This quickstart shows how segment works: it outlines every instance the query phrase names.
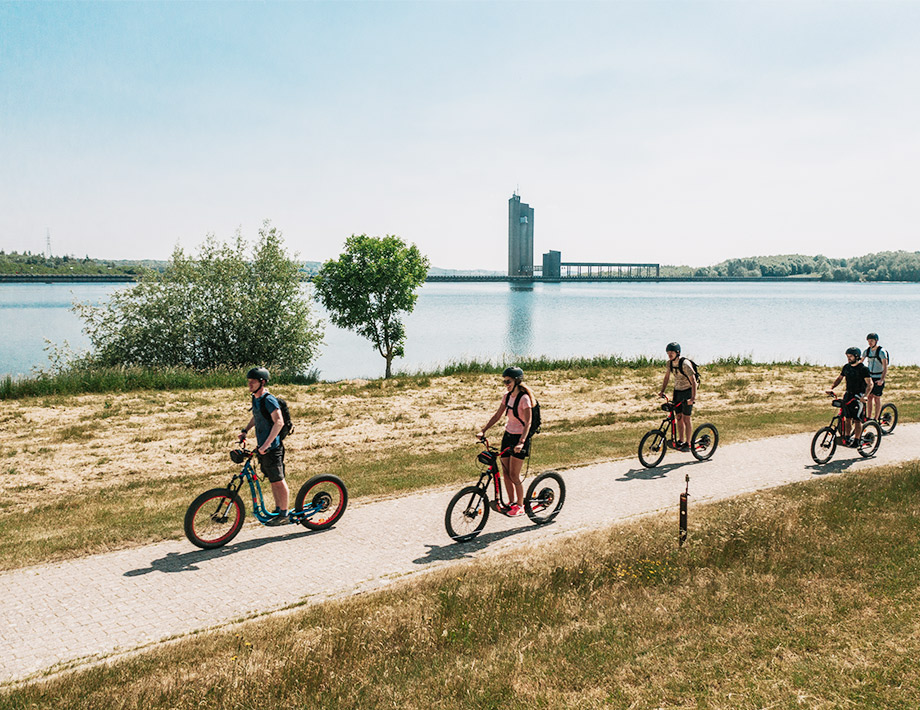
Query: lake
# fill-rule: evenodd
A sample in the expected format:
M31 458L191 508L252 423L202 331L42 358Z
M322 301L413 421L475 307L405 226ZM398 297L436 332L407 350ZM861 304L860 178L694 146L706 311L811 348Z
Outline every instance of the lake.
M847 346L865 347L865 333L877 330L895 365L920 364L920 284L775 282L767 283L655 283L632 282L626 283L539 283L526 287L504 283L426 283L421 289L415 311L405 319L407 334L406 357L393 362L397 370L429 369L457 359L511 359L528 356L570 357L607 354L663 356L666 343L680 341L685 354L700 362L728 355L747 355L758 361L801 359L820 364L843 364ZM100 304L124 284L41 284L0 284L0 374L22 375L48 364L44 341L67 342L76 350L89 347L78 318L69 308L74 300ZM384 361L366 340L330 325L327 318L325 343L316 364L322 380L383 376Z

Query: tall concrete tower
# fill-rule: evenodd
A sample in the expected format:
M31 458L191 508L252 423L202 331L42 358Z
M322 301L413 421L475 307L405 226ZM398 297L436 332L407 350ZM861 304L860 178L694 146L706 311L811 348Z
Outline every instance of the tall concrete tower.
M509 211L508 276L532 276L534 263L533 250L533 226L534 210L527 204L521 202L520 196L515 193L509 200Z

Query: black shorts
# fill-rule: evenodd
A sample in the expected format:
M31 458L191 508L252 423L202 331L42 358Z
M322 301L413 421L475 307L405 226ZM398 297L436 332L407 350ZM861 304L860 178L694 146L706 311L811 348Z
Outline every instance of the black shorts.
M284 448L283 444L273 449L269 449L265 454L257 454L259 465L263 475L272 483L277 483L285 479L284 452Z
M863 409L863 403L857 396L847 392L844 398L844 405L843 409L844 413L844 417L851 419L860 419Z
M673 393L672 403L674 404L676 413L688 416L692 415L692 405L686 402L692 397L692 389L679 390L675 389Z
M873 380L873 384L871 392L871 395L877 396L881 396L883 392L885 384L881 383L877 380Z
M503 451L507 448L511 448L510 456L524 460L529 454L531 443L531 438L529 437L525 442L519 454L513 450L520 440L520 434L513 434L505 431L501 443L501 451Z

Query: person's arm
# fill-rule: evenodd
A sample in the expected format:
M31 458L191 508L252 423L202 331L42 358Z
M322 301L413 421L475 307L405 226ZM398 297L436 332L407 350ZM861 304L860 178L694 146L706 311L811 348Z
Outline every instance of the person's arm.
M693 372L688 376L685 370L682 369L682 373L688 380L691 384L691 397L688 403L690 404L694 404L696 398L697 392L697 384L695 374ZM686 366L686 359L685 364ZM692 364L691 369L692 371Z
M669 381L670 375L670 365L666 366L666 371L662 386L659 392L659 396L664 397L665 395L665 390Z
M242 428L240 434L238 438L240 442L244 441L246 439L248 431L254 426L254 417L251 417L247 425Z
M273 424L272 428L263 446L259 448L259 453L265 454L271 444L279 434L284 424L280 408L277 408L271 412L271 417Z
M860 398L865 399L872 391L873 385L871 377L864 377L866 384L866 388Z
M843 378L842 371L835 380L831 387L831 389L827 391L827 394L832 395L834 394L833 390L839 385Z
M503 414L506 408L505 398L503 397L502 401L495 413L489 421L480 431L477 438L482 438L485 436L485 432L492 427L495 423L499 421Z

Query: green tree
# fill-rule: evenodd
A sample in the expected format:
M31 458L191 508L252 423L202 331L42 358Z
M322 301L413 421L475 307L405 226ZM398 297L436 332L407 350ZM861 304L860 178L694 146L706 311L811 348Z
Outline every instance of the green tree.
M392 359L404 356L405 330L399 314L413 311L417 297L416 290L425 280L429 265L428 260L415 245L409 246L397 236L371 237L363 234L352 236L346 240L345 250L338 259L325 262L314 279L317 297L330 314L331 321L340 327L352 330L369 340L386 361L385 378L392 377Z
M281 234L267 222L261 227L250 262L244 257L249 247L238 232L230 243L222 243L208 235L196 256L190 257L177 247L163 273L147 271L136 285L117 292L103 305L75 304L74 308L84 321L84 330L93 345L86 364L104 366L184 367L199 370L260 364L289 375L303 374L316 355L322 339L321 323L313 317L309 295L304 291L300 266L285 253Z

